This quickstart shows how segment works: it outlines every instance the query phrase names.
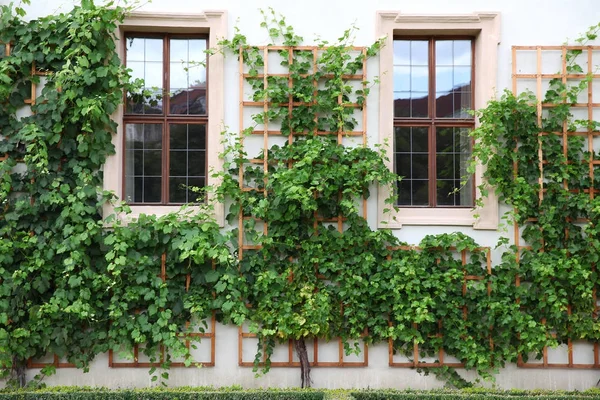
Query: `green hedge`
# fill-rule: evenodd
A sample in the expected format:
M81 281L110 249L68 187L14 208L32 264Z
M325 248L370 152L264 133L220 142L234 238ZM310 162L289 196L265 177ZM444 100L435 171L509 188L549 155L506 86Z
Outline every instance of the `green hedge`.
M581 392L551 391L528 391L522 390L502 391L498 391L487 389L464 389L466 390L454 391L445 390L439 391L403 391L385 390L363 391L354 391L350 393L354 400L468 400L473 399L496 400L525 400L529 399L538 400L549 400L600 399L600 391L596 390Z
M24 391L0 393L0 400L116 400L323 400L324 392L314 391L202 391L169 389L161 390L78 390L74 389L59 391L52 390Z

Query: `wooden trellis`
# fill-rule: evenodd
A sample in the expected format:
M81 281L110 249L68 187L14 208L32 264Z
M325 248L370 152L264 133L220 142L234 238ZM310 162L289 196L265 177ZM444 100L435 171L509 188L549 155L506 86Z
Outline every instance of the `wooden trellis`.
M394 360L394 344L391 338L388 342L389 361L388 364L391 367L418 368L431 367L441 367L445 366L449 367L460 368L464 367L464 363L447 361L447 355L443 348L439 348L437 356L437 360L434 362L427 361L427 362L421 360L419 346L416 339L413 344L412 360L398 362ZM466 269L463 268L463 276L462 293L464 297L467 292L467 286L469 281L482 281L487 277L483 275L468 275ZM486 257L486 271L488 276L492 274L491 257L491 249L488 247L481 247L473 250L479 252L484 252ZM391 250L398 251L421 251L422 249L416 246L400 246L388 248ZM460 259L463 267L467 265L468 261L468 251L463 249L460 253ZM443 320L438 320L438 332L435 337L443 337ZM463 317L466 321L468 313L466 306L462 308ZM491 284L488 280L487 290L489 295L491 292ZM490 336L490 347L493 347L493 342ZM456 248L452 247L449 251L456 252ZM414 329L418 328L418 324L413 324ZM387 260L391 259L390 255Z
M594 102L594 86L598 84L597 80L600 76L595 70L594 63L598 63L598 59L593 58L599 56L600 46L512 46L512 92L516 95L524 89L528 89L535 93L537 100L537 125L542 126L543 111L555 106L544 102L544 90L551 79L560 79L563 84L581 82L591 77L586 90L582 95L586 98L579 98L576 103L569 105L573 111L585 116L588 121L598 120L598 116L594 117L595 112L600 112L600 102ZM593 356L588 363L574 362L574 348L577 344L568 338L566 360L562 362L555 362L550 359L548 347L544 347L542 354L541 362L524 362L523 357L519 355L517 365L522 368L563 368L586 369L600 369L600 348L598 343L589 344L593 347ZM564 122L561 131L555 132L539 132L539 139L541 144L542 136L551 135L557 135L561 137L563 154L568 160L568 153L569 137L582 136L587 139L588 151L594 154L594 139L600 137L600 132L587 127L585 130L569 131L568 123ZM589 180L590 185L589 189L575 189L586 193L593 199L600 192L600 188L594 188L594 179L595 171L600 165L600 160L590 157L589 161L584 161L588 164ZM574 50L582 52L577 57L585 61L587 69L579 73L568 72L567 63L567 53ZM543 175L545 162L542 146L539 146L538 163L540 173L539 178L539 202L543 200L545 192L543 185L544 180ZM514 220L514 238L517 251L516 256L519 263L521 251L531 249L531 247L520 243L520 227ZM557 61L560 56L560 72L548 73L545 69L549 61ZM598 314L599 309L596 297L596 288L593 292L594 310L594 315ZM524 64L535 65L535 70L520 72L520 67L525 68ZM517 276L515 284L521 286L521 278ZM519 65L518 60L522 58L526 59L526 63ZM564 179L563 187L569 191L568 183ZM567 313L571 315L571 306L568 306ZM557 69L556 64L552 64L552 68ZM515 172L517 168L516 162L514 166Z
M115 361L114 351L109 349L108 360L109 368L144 368L159 367L165 362L165 348L161 346L159 360L151 362L149 361L140 361L140 346L136 344L133 349L133 361ZM210 339L210 362L193 361L190 366L214 367L215 363L215 348L216 344L215 340L216 322L214 311L210 321L210 332L192 332L180 335L185 342L186 346L189 350L195 338ZM166 254L162 254L161 259L161 269L160 276L163 282L166 282L167 277L166 266ZM173 361L170 364L171 367L186 367L185 362ZM191 275L186 273L186 291L188 291L191 283ZM189 320L186 324L186 330L190 325ZM213 270L215 266L213 261Z
M6 43L0 42L0 46L4 47L4 51L1 53L0 54L0 59L4 57L9 56L11 51L11 45L10 43ZM9 157L8 156L7 154L0 153L0 161L5 160ZM2 140L2 136L0 134L0 140Z
M265 188L268 177L269 163L267 151L270 147L270 138L277 137L286 138L290 145L297 136L307 135L307 132L294 132L290 129L289 135L282 133L281 126L265 120L262 129L253 129L251 137L244 139L243 133L247 127L246 115L245 111L267 112L273 104L266 96L263 101L248 101L244 95L244 83L250 79L262 79L265 92L269 86L269 78L287 79L289 88L293 87L293 78L289 70L284 73L272 71L269 60L271 55L279 56L279 52L288 51L287 60L290 66L294 61L294 52L312 52L313 101L308 102L294 101L293 94L289 94L287 103L280 103L276 105L287 107L290 120L294 109L301 106L312 107L316 105L316 96L320 83L329 78L327 75L318 78L318 57L326 48L314 46L262 46L257 48L261 53L265 63L258 74L250 74L245 67L242 48L239 53L239 91L240 95L239 112L239 122L240 142L245 146L249 140L262 136L263 159L249 159L252 165L263 166ZM353 137L362 139L362 145L366 147L367 139L366 127L367 123L367 109L366 102L363 104L343 102L342 95L338 95L338 104L361 111L361 129L350 131L341 129L334 131L319 131L316 123L312 133L316 135L337 137L337 145L343 145L345 138ZM334 361L319 361L319 340L314 338L311 367L359 367L368 365L368 346L363 344L363 361L347 361L342 340L338 339L338 359ZM244 221L252 219L262 224L263 234L268 234L268 226L266 222L246 214L241 206L238 222L239 233L238 240L238 255L240 262L243 258L245 251L259 250L262 246L244 242ZM341 77L348 82L358 82L363 90L366 89L367 72L366 65L366 47L352 47L348 49L363 57L362 68L354 75L345 75ZM240 327L238 337L238 365L246 367L254 366L253 361L243 360L243 340L257 337ZM270 366L279 367L295 367L301 364L294 360L294 345L292 340L287 345L287 361L273 361ZM341 214L333 218L324 219L315 213L314 225L316 229L319 222L335 223L339 232L344 230L344 218ZM253 192L267 196L267 190L244 185L244 164L239 167L239 185L242 191ZM367 200L362 198L362 209L363 217L367 218ZM311 73L302 76L309 77Z

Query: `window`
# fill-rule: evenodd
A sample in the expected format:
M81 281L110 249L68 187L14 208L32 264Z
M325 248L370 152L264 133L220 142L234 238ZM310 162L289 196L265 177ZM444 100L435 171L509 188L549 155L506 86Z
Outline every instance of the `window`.
M477 120L464 113L468 108L479 109L495 96L500 20L499 13L483 12L467 14L431 15L414 15L382 10L377 15L377 35L386 38L379 60L379 142L390 144L387 151L389 167L405 177L400 184L400 195L396 200L398 209L389 210L391 206L384 201L390 197L390 188L380 186L378 194L378 226L386 228L400 228L404 225L436 225L471 226L476 229L498 229L498 201L493 191L483 201L483 207L473 208L474 200L478 195L477 187L482 184L484 166L478 165L471 181L457 193L453 190L459 186L471 145L467 132L477 125Z
M123 121L125 129L125 151L124 186L125 200L133 204L157 203L162 204L178 204L196 201L197 194L190 190L188 186L204 187L206 180L206 127L208 116L206 104L207 94L206 55L207 41L205 37L176 35L146 36L128 33L125 38L126 52L126 66L132 70L132 77L144 79L146 95L135 93L128 93Z
M224 56L218 52L208 58L206 69L192 66L185 72L186 65L200 56L204 60L203 48L227 35L227 13L223 11L209 11L183 14L136 11L127 16L116 32L119 57L123 63L132 68L136 77L144 78L151 97L145 98L133 93L111 117L118 125L113 141L116 155L108 157L104 167L104 189L115 192L119 198L130 203L131 214L123 218L135 218L142 213L160 215L177 211L182 203L195 200L195 194L189 193L183 186L219 185L218 180L209 173L210 167L220 171L222 163L218 156L223 150L220 136L223 129L224 111L224 83L225 79ZM214 215L219 224L224 225L224 206L220 203L214 203ZM114 212L112 204L105 204L103 212L106 217ZM209 200L213 194L207 192L206 196Z
M394 164L396 173L404 178L398 184L397 204L401 206L454 207L473 207L474 186L472 177L464 185L460 182L467 174L466 169L469 161L471 146L469 132L474 126L474 119L468 112L474 103L473 98L473 40L469 38L449 38L445 37L409 38L396 37L394 41L394 64L393 68L394 90Z

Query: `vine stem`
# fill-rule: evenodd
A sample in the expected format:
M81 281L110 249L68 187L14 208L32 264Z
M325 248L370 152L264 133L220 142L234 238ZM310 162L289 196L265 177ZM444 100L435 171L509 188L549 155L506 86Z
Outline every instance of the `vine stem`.
M295 340L295 346L296 352L300 361L301 375L301 388L310 388L312 384L312 381L310 377L311 368L309 362L307 350L304 337Z

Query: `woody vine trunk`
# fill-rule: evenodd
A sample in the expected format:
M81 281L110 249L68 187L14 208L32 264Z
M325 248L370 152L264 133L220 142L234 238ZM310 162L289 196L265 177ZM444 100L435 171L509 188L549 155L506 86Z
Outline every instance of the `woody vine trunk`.
M302 336L301 338L295 341L295 346L296 352L300 361L301 377L301 388L308 388L312 386L312 381L310 375L311 370L306 347L305 340Z

